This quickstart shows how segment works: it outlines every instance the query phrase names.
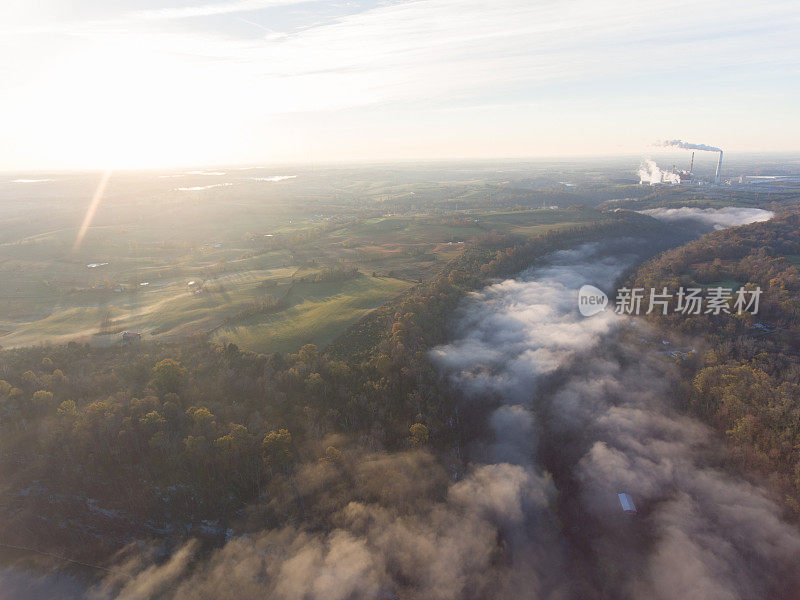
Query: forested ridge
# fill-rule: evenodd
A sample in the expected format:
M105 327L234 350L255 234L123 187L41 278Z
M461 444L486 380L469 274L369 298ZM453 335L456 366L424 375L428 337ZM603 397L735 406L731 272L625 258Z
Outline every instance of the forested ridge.
M25 543L75 556L104 557L129 540L151 536L178 541L199 533L220 539L228 525L272 527L291 522L322 528L331 509L368 492L379 498L392 494L392 479L404 474L380 471L382 452L415 452L424 447L458 470L462 445L471 435L470 414L457 410L456 398L428 362L428 349L446 339L449 317L463 294L496 278L514 275L550 251L609 236L648 235L666 245L675 232L647 217L620 212L613 220L552 232L529 241L493 234L446 265L440 274L365 317L324 353L310 344L289 355L242 352L235 345L219 346L201 337L177 344L151 342L101 348L73 343L2 351L0 369L0 445L3 486L0 508L5 516L0 532L4 543Z
M706 352L697 359L680 361L685 375L691 382L687 403L689 408L724 435L734 458L742 466L769 480L795 514L800 517L800 273L797 266L800 255L800 215L792 213L768 221L711 233L684 246L670 250L642 266L632 281L633 286L654 289L721 285L762 289L758 314L709 314L685 315L671 311L664 315L654 312L649 318L667 331L678 332L705 339Z

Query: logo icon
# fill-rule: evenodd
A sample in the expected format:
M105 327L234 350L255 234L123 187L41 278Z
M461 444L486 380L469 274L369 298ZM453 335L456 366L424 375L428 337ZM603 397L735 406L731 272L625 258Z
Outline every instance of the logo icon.
M581 314L586 317L592 316L604 310L608 303L608 297L603 291L594 286L586 284L582 286L578 293L578 307Z

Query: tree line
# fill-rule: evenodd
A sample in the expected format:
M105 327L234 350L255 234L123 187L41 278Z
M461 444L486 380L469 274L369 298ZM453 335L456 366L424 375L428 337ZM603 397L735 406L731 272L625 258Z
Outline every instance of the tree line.
M769 221L712 233L684 246L669 251L643 265L634 276L633 285L646 288L700 286L730 279L748 288L761 287L759 313L682 315L674 313L649 315L659 326L705 339L707 350L700 360L683 363L684 375L690 383L688 402L690 408L725 437L733 457L740 465L768 479L795 514L800 518L800 272L797 267L800 256L800 215L791 213Z

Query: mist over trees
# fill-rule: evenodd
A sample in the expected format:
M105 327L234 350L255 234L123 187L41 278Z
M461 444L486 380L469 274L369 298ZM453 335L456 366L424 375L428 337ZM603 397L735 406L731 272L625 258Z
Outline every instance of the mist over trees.
M713 233L686 245L669 251L642 266L635 275L634 285L646 288L708 286L727 281L750 288L758 287L762 290L758 315L744 314L651 315L660 327L703 338L707 350L699 360L682 363L686 377L692 380L688 402L691 410L724 435L734 458L742 465L759 473L776 488L797 518L800 513L800 364L800 278L796 260L800 252L800 215L790 213L770 221Z

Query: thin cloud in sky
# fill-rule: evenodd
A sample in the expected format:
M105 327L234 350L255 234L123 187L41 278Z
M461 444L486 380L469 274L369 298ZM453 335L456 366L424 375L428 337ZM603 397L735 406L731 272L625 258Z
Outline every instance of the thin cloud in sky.
M798 91L800 3L776 0L765 5L738 0L678 1L666 10L659 0L558 0L422 0L364 5L295 0L196 1L188 7L167 3L133 13L123 7L76 19L15 21L15 27L38 26L49 35L0 36L0 75L4 74L3 56L14 57L0 81L0 123L23 140L16 149L25 152L26 132L38 128L54 152L73 146L65 141L80 134L88 147L102 148L108 135L129 139L132 154L144 153L149 139L158 138L161 152L191 156L201 147L254 147L238 158L251 162L307 147L368 148L387 135L410 145L435 134L480 155L488 138L501 147L504 139L513 155L512 138L526 132L551 151L567 139L595 138L594 146L567 145L584 154L608 143L631 150L656 138L698 135L721 145L744 145L743 131L764 140L756 149L791 143L792 104ZM119 114L127 115L115 131L99 121ZM682 124L678 131L662 129L666 122ZM94 0L74 0L89 6Z
M797 60L777 49L788 44L793 28L776 24L773 13L767 17L759 7L740 4L721 17L720 3L685 3L668 12L657 10L652 2L620 2L611 4L582 0L544 4L509 0L492 2L440 0L412 2L377 8L296 32L279 42L220 48L230 58L246 62L258 76L279 78L287 90L310 79L326 93L302 100L295 108L319 110L326 101L331 109L381 102L400 102L438 97L467 90L485 90L494 85L525 84L586 79L590 80L618 76L656 76L663 72L760 64L786 64ZM742 34L741 22L769 24ZM709 40L697 35L698 22L706 23ZM356 92L343 97L343 88Z
M203 4L199 4L192 6L144 10L132 12L129 16L133 18L160 20L158 19L178 19L207 16L223 15L241 12L248 12L277 7L314 2L319 0L237 0L237 1Z

